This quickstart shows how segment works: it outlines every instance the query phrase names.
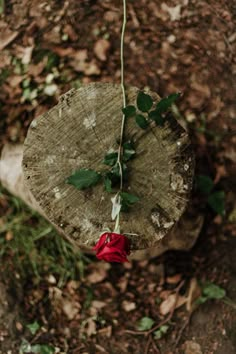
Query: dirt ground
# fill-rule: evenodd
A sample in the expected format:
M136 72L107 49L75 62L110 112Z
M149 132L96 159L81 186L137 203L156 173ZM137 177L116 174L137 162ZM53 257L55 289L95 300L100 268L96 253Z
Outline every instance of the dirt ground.
M197 189L193 189L193 203L206 217L198 242L191 252L169 252L158 258L121 265L98 264L91 256L83 277L68 281L62 288L58 287L56 278L49 274L38 285L31 279L23 285L15 279L12 284L6 273L2 275L3 284L0 299L0 350L2 354L19 353L19 347L23 337L34 343L51 344L58 353L96 353L120 354L124 353L201 354L236 354L236 239L236 201L236 106L235 102L236 90L236 1L216 0L167 0L162 2L149 0L128 1L128 20L125 41L125 83L141 88L147 87L163 96L179 91L183 93L176 116L189 132L196 155L196 175L203 174L211 177L217 190L225 190L225 216L220 216L211 210ZM0 21L0 107L1 111L0 128L0 148L8 141L14 143L23 142L29 125L33 118L55 105L60 95L73 87L77 88L82 83L97 81L120 83L120 33L122 17L122 1L114 0L55 1L12 0L6 2ZM192 285L194 291L200 290L199 285L194 285L196 278L199 283L209 281L224 288L233 303L229 305L219 300L206 302L196 308L185 303L172 313L163 314L161 304L177 291L183 301ZM167 333L158 339L137 330L137 322L144 317L153 318L155 326L164 322L169 325ZM42 324L42 329L33 338L25 329L24 324L36 321ZM4 201L2 194L0 217L11 212L11 205ZM0 239L7 235L0 233Z

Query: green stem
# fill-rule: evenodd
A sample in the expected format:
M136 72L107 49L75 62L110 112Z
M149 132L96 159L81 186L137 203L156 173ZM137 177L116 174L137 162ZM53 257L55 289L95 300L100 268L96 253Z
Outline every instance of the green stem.
M121 69L121 86L123 102L123 108L126 107L126 97L124 81L124 40L126 24L127 20L126 5L126 0L123 0L123 21L121 35L120 55ZM123 187L123 181L122 160L122 150L124 134L125 122L125 116L123 113L122 118L121 128L120 135L120 140L118 152L118 157L117 162L119 166L120 172L120 191L122 191Z

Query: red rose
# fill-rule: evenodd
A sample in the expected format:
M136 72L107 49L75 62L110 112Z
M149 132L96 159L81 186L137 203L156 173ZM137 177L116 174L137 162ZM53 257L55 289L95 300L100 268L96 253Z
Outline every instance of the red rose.
M127 256L130 252L130 242L127 237L123 235L115 233L111 233L107 232L103 234L102 234L99 240L93 249L96 250L96 257L101 260L104 260L108 262L128 262Z

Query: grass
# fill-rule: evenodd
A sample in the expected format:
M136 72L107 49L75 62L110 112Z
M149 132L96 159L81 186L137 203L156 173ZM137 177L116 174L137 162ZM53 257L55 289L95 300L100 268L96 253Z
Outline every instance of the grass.
M21 282L28 282L29 278L34 283L38 283L48 275L51 274L56 278L58 287L62 287L68 280L73 279L83 278L86 265L90 260L80 252L75 252L69 242L63 239L47 221L34 211L29 208L19 199L11 195L0 186L0 258L3 274L16 278L21 278Z

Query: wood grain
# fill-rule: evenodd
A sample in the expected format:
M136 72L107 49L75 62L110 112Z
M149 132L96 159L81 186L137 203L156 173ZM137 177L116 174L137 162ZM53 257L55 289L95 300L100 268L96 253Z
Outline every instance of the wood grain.
M106 193L102 184L85 191L78 191L73 186L66 184L66 180L76 169L85 168L91 168L100 171L106 168L102 161L105 153L111 149L117 149L120 131L122 99L120 86L115 84L93 83L82 87L77 90L73 90L62 96L60 102L48 112L39 117L32 122L24 145L23 168L26 183L34 197L49 219L61 229L64 234L79 245L93 246L101 233L106 228L113 229L114 223L111 219L111 194ZM153 125L148 131L143 131L135 125L134 119L128 118L126 126L126 139L133 138L136 147L137 157L128 163L130 174L129 180L125 185L125 190L140 197L140 201L133 207L129 213L122 213L121 220L122 233L133 233L129 236L134 250L154 247L165 236L179 219L186 207L192 185L194 160L187 132L171 116L163 127ZM135 104L138 89L130 86L127 90L127 98L128 104ZM157 103L159 97L154 93L149 93Z

